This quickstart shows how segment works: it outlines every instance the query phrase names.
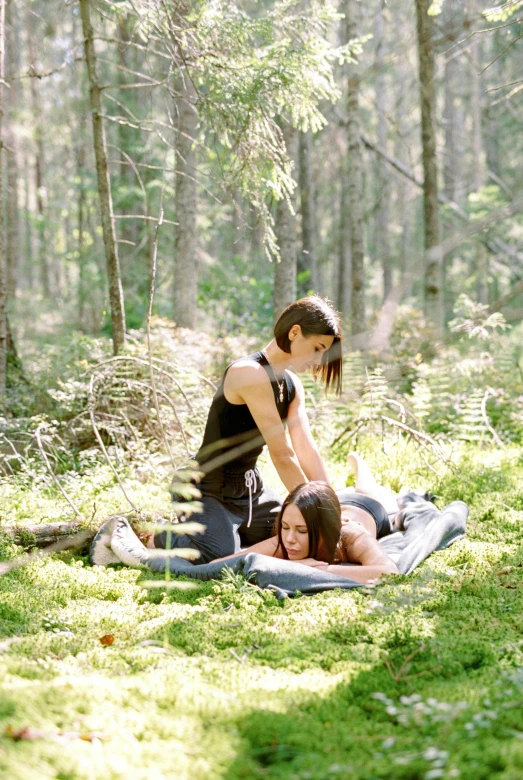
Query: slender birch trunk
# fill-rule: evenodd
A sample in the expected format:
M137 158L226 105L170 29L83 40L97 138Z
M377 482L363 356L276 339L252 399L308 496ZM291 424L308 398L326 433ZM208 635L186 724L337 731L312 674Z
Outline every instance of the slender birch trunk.
M27 280L27 285L30 290L34 288L34 257L33 234L33 226L31 216L31 185L30 162L26 154L24 158L24 170L23 168L24 181L24 275Z
M280 252L280 261L275 263L274 274L274 315L275 321L284 308L296 299L297 289L297 260L296 241L297 237L296 212L296 191L290 196L290 201L294 214L289 207L289 203L284 199L277 203L275 219L275 230ZM283 129L283 133L288 155L295 165L298 157L299 131L293 128L291 124L286 124Z
M482 189L486 180L486 163L483 136L482 120L484 96L484 89L478 72L482 69L483 55L483 46L482 36L477 36L478 40L475 43L471 51L470 75L471 79L471 109L473 129L473 154L472 187L476 192ZM477 298L480 303L489 304L489 254L484 244L478 241L476 249L476 264ZM482 8L478 0L476 0L473 7L477 14L481 14Z
M198 257L197 228L197 181L195 140L198 126L197 97L194 86L187 71L181 71L179 81L180 94L176 104L178 123L176 142L176 178L175 199L176 221L173 300L174 306L174 318L178 326L193 329L197 326Z
M351 333L356 336L366 330L364 257L363 160L359 111L360 73L358 64L350 64L348 68L347 89L347 127L348 161L347 180L349 204L351 251L351 280L352 284L351 307ZM358 0L345 0L344 5L346 24L346 40L350 40L358 36L359 8Z
M78 182L77 217L78 243L77 247L78 257L78 290L77 294L78 306L78 323L81 330L85 328L86 322L86 304L88 293L86 275L85 240L84 236L86 225L86 201L84 176L85 172L85 148L84 144L85 132L84 124L85 116L80 116L80 139L76 151L76 171Z
M113 353L118 354L125 341L125 321L124 302L115 232L109 173L108 169L105 130L102 117L101 90L98 83L96 55L94 44L94 35L90 17L90 0L80 0L80 7L85 50L90 89L90 103L92 118L94 151L95 155L101 220L106 259L112 327Z
M411 287L407 279L407 274L412 274L413 270L409 262L411 247L412 217L412 206L409 194L409 186L402 176L396 183L396 199L395 206L401 228L401 233L398 239L399 266L402 284L406 296L410 295ZM408 80L408 72L406 68L400 67L397 77L398 83L395 117L397 129L395 147L395 156L400 160L407 162L407 153L405 141L405 127L406 99Z
M310 271L309 287L317 293L323 293L323 288L320 279L319 259L316 254L316 210L314 184L312 172L312 133L309 129L308 133L299 133L299 178L301 225L301 262L298 263L299 267Z
M464 121L462 100L460 94L460 83L463 77L461 64L457 56L450 56L445 66L444 85L445 83L444 98L443 120L445 139L445 152L443 170L444 191L446 196L451 200L460 200L465 191L465 180L463 164L464 153L463 144Z
M339 251L338 278L336 303L344 319L348 322L351 318L352 308L351 304L352 298L351 228L350 203L349 191L348 162L347 155L341 162L340 202L339 217Z
M443 330L443 279L442 258L439 252L433 248L438 246L439 240L438 174L436 152L435 111L436 105L434 75L435 67L433 44L433 18L427 14L432 0L416 0L417 36L418 40L422 157L424 176L423 194L426 260L424 282L425 313L433 328L435 337L441 337Z
M382 158L378 156L376 161L377 169L377 206L375 219L376 225L376 252L383 269L383 297L385 301L392 290L392 262L390 246L389 223L389 205L391 193L388 171ZM387 150L387 119L386 114L387 94L384 65L384 16L385 0L378 0L378 7L375 18L374 31L376 43L376 78L375 87L378 121L377 135L378 139L378 144L382 149Z
M50 266L48 249L46 194L44 178L45 174L43 131L41 118L42 112L40 97L39 84L36 77L31 77L30 82L30 88L34 129L35 155L35 165L34 169L37 219L37 228L36 232L40 281L45 298L51 298ZM35 36L33 12L28 12L27 19L29 57L32 67L36 69L37 57L37 49Z
M7 250L6 255L8 296L12 297L16 291L20 259L20 227L19 198L18 139L13 129L14 113L18 107L19 89L20 81L16 77L20 69L20 50L16 43L18 39L17 10L14 0L8 0L6 7L6 80L9 85L6 96L7 102L6 144L8 148L7 161L7 206L6 210L7 226Z

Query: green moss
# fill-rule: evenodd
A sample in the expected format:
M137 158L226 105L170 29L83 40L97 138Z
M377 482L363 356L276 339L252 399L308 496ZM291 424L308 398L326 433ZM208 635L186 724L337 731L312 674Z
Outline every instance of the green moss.
M385 780L396 778L454 777L515 779L522 776L523 690L523 555L521 544L523 465L511 451L470 450L458 473L442 469L438 484L419 458L415 446L402 442L385 456L376 442L363 442L372 465L388 484L435 488L442 504L464 496L472 505L466 539L434 555L409 577L388 578L369 592L333 592L283 602L236 577L183 590L143 587L144 581L163 577L121 567L94 568L72 553L36 559L0 577L0 775L16 779L62 778L250 778ZM0 512L13 523L70 519L70 512L52 485L19 475L8 482L0 500ZM103 515L122 510L122 497L109 469L97 461L82 474L68 473L68 489L89 520L96 501L95 525ZM148 511L169 506L163 471L141 483L129 466L125 485ZM4 729L33 728L45 733L41 739L14 741ZM56 737L61 732L101 733L100 743ZM0 537L0 555L4 561L20 552L6 537ZM331 463L332 473L342 477L342 463ZM112 635L113 644L101 645L100 637Z

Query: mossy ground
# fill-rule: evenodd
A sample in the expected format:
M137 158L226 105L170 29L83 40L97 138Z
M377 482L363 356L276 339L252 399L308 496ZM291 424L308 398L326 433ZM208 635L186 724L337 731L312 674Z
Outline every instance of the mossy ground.
M86 560L68 553L37 559L0 577L0 776L15 780L121 778L277 778L300 779L449 778L523 778L523 550L521 546L523 514L523 466L516 451L468 450L456 475L439 464L440 477L428 470L411 445L400 443L387 453L368 444L366 455L387 484L429 487L441 496L440 504L461 497L472 505L467 538L426 561L412 576L390 578L372 590L329 593L280 601L237 576L185 590L143 587L150 575L123 567L91 568ZM13 481L0 500L2 520L69 519L66 507L53 487ZM99 465L82 477L71 478L67 489L87 515L96 501L97 517L125 507L109 470ZM160 471L141 483L129 475L126 484L137 500L159 510L168 506ZM12 739L26 726L37 730L34 739ZM342 463L329 464L340 486L345 478ZM4 541L1 558L10 558L15 550ZM63 732L78 732L91 740L59 736ZM109 633L115 640L104 646L99 639Z

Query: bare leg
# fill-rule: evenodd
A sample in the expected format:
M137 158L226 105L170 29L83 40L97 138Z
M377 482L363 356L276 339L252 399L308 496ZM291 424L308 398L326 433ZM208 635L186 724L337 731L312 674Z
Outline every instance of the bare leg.
M377 482L365 460L359 455L355 453L350 453L347 458L347 465L352 468L356 478L355 488L357 492L362 493L376 500L385 508L386 512L390 514L398 511L397 495L381 485Z

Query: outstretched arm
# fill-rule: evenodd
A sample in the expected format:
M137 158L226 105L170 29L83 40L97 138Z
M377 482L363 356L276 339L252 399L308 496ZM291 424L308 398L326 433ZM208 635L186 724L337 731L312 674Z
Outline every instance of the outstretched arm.
M303 386L298 377L292 376L296 391L294 400L290 404L287 422L294 451L297 455L301 467L308 480L319 480L329 483L328 475L311 432L305 405L305 396Z
M398 573L398 569L394 563L383 551L376 539L372 537L370 533L356 523L350 521L343 524L342 529L341 540L344 556L348 562L362 564L358 566L350 567L334 564L328 564L309 559L300 562L307 565L327 571L331 573L350 578L362 583L366 583L379 577L384 574Z
M257 543L242 551L220 558L219 558L212 562L223 561L236 557L241 554L253 553L257 553L277 558L282 558L283 556L281 551L278 547L278 537L275 536Z

